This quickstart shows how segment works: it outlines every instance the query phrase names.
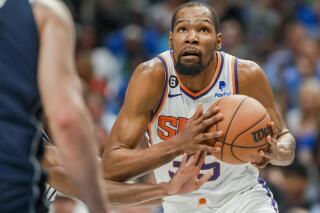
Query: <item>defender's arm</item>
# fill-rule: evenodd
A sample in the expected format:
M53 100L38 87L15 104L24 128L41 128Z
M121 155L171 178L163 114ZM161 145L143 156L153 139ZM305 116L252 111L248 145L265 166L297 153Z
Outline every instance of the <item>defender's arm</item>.
M105 181L104 187L108 193L108 200L111 206L122 206L135 205L144 206L157 205L161 203L161 198L168 195L187 193L200 188L211 176L213 174L205 174L199 181L197 178L205 156L204 152L201 156L198 155L190 157L189 161L185 156L178 171L169 183L149 184L144 183L138 184L121 183L112 181ZM70 181L65 169L63 168L60 153L54 146L46 146L45 156L42 164L47 171L49 176L48 183L60 192L72 196L77 197L79 196L77 188Z
M72 181L79 189L79 195L92 212L107 212L103 200L103 193L100 184L102 177L98 170L95 159L96 151L95 139L93 129L89 115L82 97L82 93L79 79L76 73L74 61L75 39L75 33L72 19L67 9L62 2L53 0L38 0L34 2L33 10L39 31L39 36L40 46L39 50L38 81L40 93L45 113L48 117L49 125L53 138L61 152L65 167L70 175Z

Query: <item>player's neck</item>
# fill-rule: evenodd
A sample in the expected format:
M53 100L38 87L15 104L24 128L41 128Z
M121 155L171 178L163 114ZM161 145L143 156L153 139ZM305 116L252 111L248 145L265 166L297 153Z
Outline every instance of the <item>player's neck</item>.
M207 87L211 82L214 75L216 71L215 66L216 68L217 60L217 56L215 55L213 60L212 61L200 74L194 75L185 75L178 73L179 79L183 85L193 92L198 92Z

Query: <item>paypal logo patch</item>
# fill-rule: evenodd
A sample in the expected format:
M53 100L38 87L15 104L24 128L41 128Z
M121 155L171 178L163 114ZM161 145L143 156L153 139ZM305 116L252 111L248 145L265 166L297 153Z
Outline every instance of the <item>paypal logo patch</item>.
M219 81L219 90L222 91L226 88L226 84L225 81Z
M231 96L231 94L232 96L231 91L226 91L226 88L227 86L225 81L219 81L219 86L218 84L220 92L216 92L215 94L215 98L216 97L220 98L226 96Z

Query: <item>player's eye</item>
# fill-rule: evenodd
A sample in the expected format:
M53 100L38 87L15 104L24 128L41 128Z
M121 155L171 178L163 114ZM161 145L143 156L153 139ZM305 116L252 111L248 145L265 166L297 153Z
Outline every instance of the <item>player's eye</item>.
M204 33L209 32L208 28L204 27L200 29L200 32L206 32Z
M180 27L178 28L178 32L182 33L180 32L186 32L188 30L184 27Z

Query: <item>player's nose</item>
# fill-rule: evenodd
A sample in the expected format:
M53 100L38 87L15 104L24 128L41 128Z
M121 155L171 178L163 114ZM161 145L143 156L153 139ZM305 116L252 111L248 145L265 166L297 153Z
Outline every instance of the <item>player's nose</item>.
M196 31L194 30L190 30L187 35L186 38L185 42L189 44L197 44L199 41L198 35Z

